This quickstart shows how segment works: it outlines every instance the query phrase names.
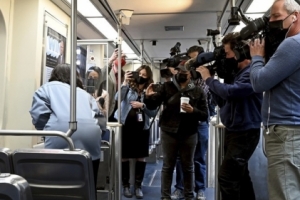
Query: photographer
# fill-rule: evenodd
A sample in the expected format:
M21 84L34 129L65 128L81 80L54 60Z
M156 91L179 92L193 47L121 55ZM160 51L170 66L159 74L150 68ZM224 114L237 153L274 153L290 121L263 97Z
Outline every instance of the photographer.
M184 177L184 195L186 200L191 200L194 196L193 192L194 178L194 168L193 159L197 141L197 130L198 122L207 120L208 116L208 112L205 94L201 88L195 86L191 79L191 73L182 61L177 68L178 72L173 80L163 84L159 90L155 92L152 84L146 89L146 99L144 101L148 108L156 109L162 102L164 109L159 121L161 130L161 140L163 152L163 162L161 184L161 193L162 199L171 199L171 189L173 173L178 154L180 158L182 165ZM189 103L185 103L181 104L181 97L189 97ZM182 108L183 112L180 111Z
M255 200L255 195L251 179L249 175L248 165L248 161L252 155L260 139L260 132L261 116L260 112L262 99L262 93L258 93L254 92L250 82L250 60L246 59L242 61L238 62L235 57L235 54L233 50L238 43L236 39L238 35L237 33L229 33L224 37L222 41L226 55L225 68L234 70L235 75L232 83L225 84L213 78L208 69L202 66L196 69L208 85L213 97L220 109L220 115L221 121L225 127L224 156L218 175L218 179L223 200ZM231 74L231 70L227 73Z
M135 195L137 199L143 198L143 194L141 186L143 179L146 166L145 158L149 156L149 137L150 133L149 120L150 117L155 117L156 110L150 110L144 103L144 91L153 81L151 68L147 65L143 65L134 72L125 72L125 79L121 87L121 91L116 93L116 100L120 94L121 96L121 109L120 107L121 117L120 121L122 124L122 173L123 191L123 195L128 198L132 198L129 181L130 176L129 161L130 158L136 158L135 173ZM116 110L115 115L116 120L118 116L118 110ZM133 74L136 72L137 77Z
M208 146L208 139L209 117L205 120L200 122L197 129L198 139L194 156L195 183L195 187L194 190L197 195L196 198L198 200L205 200L205 196L204 191L205 191L206 169L206 154ZM179 199L183 198L183 176L181 163L179 158L176 164L176 179L175 190L172 194L172 199ZM200 77L193 81L196 86L202 88L207 97L207 101L209 109L209 116L213 116L215 114L214 112L215 106L211 100L211 95L209 89L204 80ZM196 58L200 54L204 52L203 48L200 46L193 46L188 49L187 53L190 58ZM191 63L191 59L188 63Z
M300 74L300 58L299 54L300 40L300 18L299 20L300 6L293 0L276 0L273 4L270 11L271 14L269 24L274 25L278 24L277 28L271 29L272 33L276 32L277 39L282 41L274 54L266 64L264 60L265 52L265 41L256 40L250 44L250 51L252 58L250 77L252 85L255 91L260 92L265 92L262 108L262 114L263 124L266 130L265 135L266 151L268 162L268 187L270 200L295 200L300 198L300 172L299 168L300 158L300 153L299 149L300 143L300 84L299 80ZM278 36L285 35L286 39Z

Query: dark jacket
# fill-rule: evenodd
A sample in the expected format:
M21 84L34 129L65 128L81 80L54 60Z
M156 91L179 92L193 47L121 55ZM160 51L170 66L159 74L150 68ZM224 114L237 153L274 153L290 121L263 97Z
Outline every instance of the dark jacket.
M173 82L165 82L162 86L159 92L151 97L145 98L144 102L149 109L154 109L162 103L163 103L163 109L162 114L160 117L160 126L162 131L173 133L177 133L187 135L195 134L197 131L198 122L207 120L208 116L208 110L206 100L206 96L201 88L195 86L192 82L179 94L180 89L178 85L174 79ZM180 113L180 99L182 96L190 98L189 104L193 107L193 113ZM171 97L176 94L175 98ZM169 99L173 99L170 101Z
M250 69L248 65L247 67L239 71L234 80L233 84L225 84L221 83L217 80L212 78L207 78L206 83L209 87L215 101L220 108L220 115L221 121L226 128L231 131L243 131L251 129L255 129L260 128L262 119L261 118L261 106L263 97L262 93L256 93L253 89L250 80Z

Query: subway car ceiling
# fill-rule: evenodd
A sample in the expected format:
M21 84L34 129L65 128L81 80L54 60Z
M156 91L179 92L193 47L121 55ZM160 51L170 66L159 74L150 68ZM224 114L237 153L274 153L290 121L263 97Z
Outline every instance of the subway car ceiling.
M81 39L111 39L115 40L117 37L117 16L120 10L126 9L133 10L129 25L122 25L122 37L126 44L125 52L129 59L139 60L142 49L144 61L148 63L152 62L156 63L166 58L170 57L170 50L177 42L181 42L181 53L185 52L191 46L200 44L205 50L213 50L212 37L207 35L207 29L217 29L221 30L220 36L233 31L238 31L245 25L241 20L239 25L229 25L228 21L231 17L231 11L233 6L240 7L247 17L255 19L264 15L269 9L274 0L227 0L225 1L215 0L153 0L149 1L143 0L77 0L79 15L77 22L77 36ZM65 12L70 15L71 8L70 3L73 0L50 0L53 2ZM113 44L111 44L109 55L113 52ZM105 32L110 29L114 33ZM111 28L102 28L108 25Z

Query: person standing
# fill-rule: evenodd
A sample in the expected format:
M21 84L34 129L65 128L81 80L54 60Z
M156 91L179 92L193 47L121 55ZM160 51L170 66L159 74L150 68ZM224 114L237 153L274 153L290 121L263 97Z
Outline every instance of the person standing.
M238 33L228 33L222 40L226 56L225 65L226 72L231 76L226 76L223 84L218 80L213 78L207 68L203 66L198 67L197 70L208 85L213 97L220 109L220 118L222 123L225 127L224 152L224 157L218 175L218 182L219 182L222 200L255 200L255 194L248 167L248 162L253 153L256 148L260 138L261 118L260 114L262 99L262 93L253 90L250 80L250 66L251 60L245 58L237 60L234 49L238 44Z
M205 121L200 121L197 128L198 140L194 156L195 183L195 187L194 190L196 194L196 200L205 200L206 198L204 193L206 185L205 181L206 179L206 154L208 146L208 139L209 117L212 116L216 113L214 113L215 106L212 101L208 86L206 85L204 80L200 77L193 80L196 86L202 88L205 93L207 97L207 101L209 110L209 116ZM177 160L176 167L176 180L175 189L172 195L172 199L180 199L184 198L183 189L183 174L180 159ZM203 49L201 46L193 46L188 49L187 53L189 57L193 59L205 51Z
M30 110L30 114L32 118L32 122L37 130L50 130L61 131L66 133L69 128L70 98L70 64L58 64L53 70L49 81L43 85L34 93L33 97L32 106ZM74 146L79 149L86 150L92 157L94 176L95 188L97 184L97 177L100 160L101 150L101 129L96 116L102 115L98 107L94 98L83 89L83 85L77 72L76 88L77 92L77 106L76 110L77 114L77 130L73 133L71 137L74 143ZM63 149L68 148L67 142L63 139L59 137L49 136L45 136L45 149Z
M122 125L122 172L123 194L125 197L130 198L133 196L131 192L129 180L130 176L130 166L129 159L133 158L136 159L135 168L135 188L134 193L137 199L143 199L142 184L146 167L146 159L149 155L149 138L150 134L149 125L150 125L149 118L156 116L156 110L149 109L144 103L145 94L144 90L153 82L153 75L150 67L146 65L143 65L134 72L138 72L138 77L134 77L132 72L126 72L125 74L124 81L121 87L121 91L116 93L116 100L120 94L121 96L121 106L120 111L121 116L120 121ZM114 113L115 119L118 119L119 108Z
M206 96L201 88L195 86L191 79L191 75L190 68L187 67L183 61L177 67L178 72L173 80L168 82L163 83L160 90L155 92L152 83L147 89L145 103L149 108L157 108L162 102L164 107L159 122L161 130L161 140L163 152L163 163L161 181L161 199L171 199L171 189L173 173L178 154L180 158L183 172L184 199L191 200L194 198L193 190L194 178L194 165L193 161L197 140L197 129L199 121L205 121L208 117L208 112L206 100ZM189 103L181 103L180 101L181 97L189 97ZM182 108L183 112L180 111Z
M274 54L270 58L265 64L265 57L270 55L265 55L265 40L256 40L250 44L250 53L252 57L252 61L250 71L250 79L253 87L256 92L265 92L262 107L262 112L263 124L265 128L264 132L266 153L268 161L268 187L270 200L298 200L300 197L300 133L300 83L299 79L300 75L300 59L298 50L300 47L300 5L293 0L276 0L271 7L270 14L269 25L273 27L270 32L277 40L280 44ZM266 40L269 38L267 34Z

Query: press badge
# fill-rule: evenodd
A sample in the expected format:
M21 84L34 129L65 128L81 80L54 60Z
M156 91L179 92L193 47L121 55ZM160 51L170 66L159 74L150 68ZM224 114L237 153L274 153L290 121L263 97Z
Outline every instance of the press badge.
M135 114L137 114L137 121L139 122L143 122L143 116L142 112L139 111Z

